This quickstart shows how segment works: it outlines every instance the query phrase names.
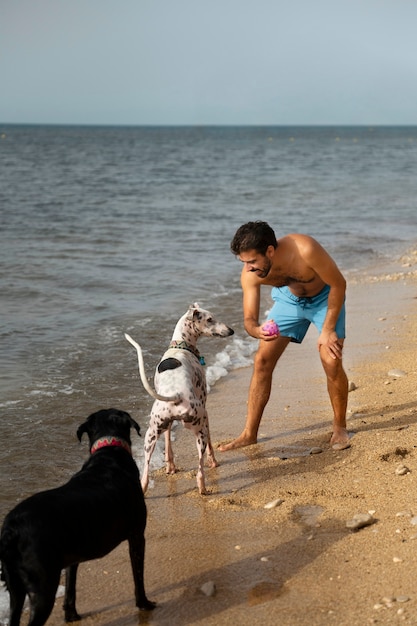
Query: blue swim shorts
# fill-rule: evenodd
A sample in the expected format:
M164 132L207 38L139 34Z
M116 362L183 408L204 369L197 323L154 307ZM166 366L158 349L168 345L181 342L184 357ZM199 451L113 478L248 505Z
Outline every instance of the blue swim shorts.
M277 324L280 330L280 335L291 338L292 342L298 343L302 342L311 323L315 324L320 334L327 312L328 296L330 288L327 284L316 296L310 297L297 297L290 291L288 287L276 287L272 288L271 294L274 304L267 317L273 319ZM339 338L345 338L345 307L344 303L336 325L336 332Z

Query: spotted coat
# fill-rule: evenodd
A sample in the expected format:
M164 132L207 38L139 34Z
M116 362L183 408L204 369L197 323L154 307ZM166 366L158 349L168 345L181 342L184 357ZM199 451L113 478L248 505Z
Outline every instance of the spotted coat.
M186 428L190 429L196 436L199 459L197 475L197 483L200 494L206 494L204 471L204 454L207 448L208 465L212 467L217 466L213 448L211 443L206 405L207 391L205 374L196 345L199 336L226 337L231 335L235 332L229 327L215 319L212 314L195 303L188 310L177 323L169 347L156 367L154 379L155 393L151 393L156 398L151 411L149 426L146 432L144 446L145 459L142 477L142 486L144 493L148 486L150 460L160 435L165 432L165 457L167 474L171 474L176 471L171 443L170 432L173 420L180 420ZM138 356L140 348L128 335L125 336L138 350ZM143 385L148 389L141 372Z

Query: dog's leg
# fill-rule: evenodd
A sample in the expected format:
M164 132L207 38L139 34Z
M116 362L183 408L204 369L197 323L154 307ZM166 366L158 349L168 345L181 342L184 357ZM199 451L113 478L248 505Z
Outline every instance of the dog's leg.
M81 619L80 615L76 612L76 579L78 567L78 562L65 569L65 595L63 607L66 622L70 622L77 621Z
M171 440L171 429L172 423L170 423L165 433L165 452L166 474L175 474L176 470Z
M26 595L26 592L21 580L14 575L10 575L7 567L3 562L3 572L6 583L6 588L8 589L10 598L10 617L9 626L19 626L22 612Z
M207 492L205 486L204 463L204 455L202 455L198 445L197 443L197 448L199 452L199 464L197 472L197 476L196 479L198 488L200 495L207 495Z
M48 619L53 609L60 577L60 569L52 573L49 568L48 571L44 572L37 570L38 579L35 585L31 585L33 590L29 591L30 609L30 616L28 626L44 626Z
M157 427L154 421L151 416L150 424L147 430L145 435L144 448L144 463L142 471L141 480L141 484L143 493L145 494L147 490L149 482L149 472L150 460L154 451L157 441L159 436Z
M201 495L206 495L207 493L205 486L204 461L204 455L207 445L207 430L203 425L202 429L196 433L196 442L199 458L199 464L196 477L197 483L198 488Z
M210 434L208 416L207 411L205 411L205 415L203 419L207 426L207 435L208 439L207 444L207 460L209 468L212 468L220 466L215 457Z
M157 604L147 599L144 586L144 563L145 549L144 528L140 537L138 533L128 538L129 547L129 551L132 569L135 587L135 592L136 606L142 610L153 610Z

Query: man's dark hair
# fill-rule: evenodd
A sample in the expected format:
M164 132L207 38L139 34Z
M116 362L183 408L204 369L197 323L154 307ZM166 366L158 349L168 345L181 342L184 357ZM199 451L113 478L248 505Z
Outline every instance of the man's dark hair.
M236 232L231 242L231 250L236 257L242 252L253 250L260 254L265 255L267 249L271 244L275 249L277 246L277 240L274 231L266 222L260 221L255 221L253 222L249 222L241 226Z

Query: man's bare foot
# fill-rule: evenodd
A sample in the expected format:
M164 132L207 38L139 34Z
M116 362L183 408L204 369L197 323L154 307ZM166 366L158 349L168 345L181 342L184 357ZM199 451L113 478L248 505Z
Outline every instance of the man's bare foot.
M334 429L330 442L332 449L337 451L346 449L351 446L348 432L346 428L340 428Z
M247 436L244 431L239 437L232 441L226 444L222 444L217 448L222 452L236 449L257 443L257 438L252 438Z

